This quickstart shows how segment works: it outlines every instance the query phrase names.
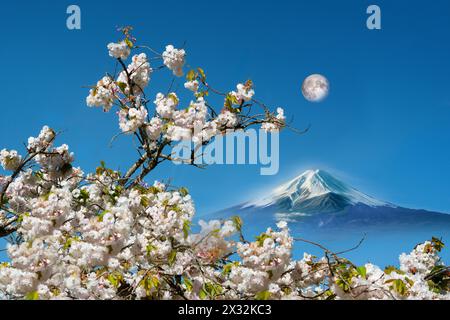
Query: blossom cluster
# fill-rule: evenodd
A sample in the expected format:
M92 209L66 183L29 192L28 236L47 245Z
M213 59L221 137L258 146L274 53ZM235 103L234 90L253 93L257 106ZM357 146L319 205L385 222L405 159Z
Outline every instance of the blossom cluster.
M444 245L436 238L419 245L409 254L400 255L400 268L389 267L384 270L369 263L357 268L343 258L334 257L332 261L305 253L303 259L296 261L291 258L295 240L290 236L287 222L278 222L276 230L269 228L252 242L243 239L241 220L237 217L227 221L199 221L200 230L196 233L191 230L195 209L191 197L185 188L175 189L159 182L149 185L141 182L128 189L120 184L121 173L107 168L103 162L94 173L85 175L80 169L72 166L74 157L66 145L54 148L53 141L43 138L54 131L45 126L38 138L29 138L35 149L39 149L34 166L19 172L6 191L8 202L1 213L2 223L14 221L19 240L9 244L7 248L10 260L0 265L0 291L5 297L19 299L287 299L335 298L340 299L450 299L447 285L442 275L429 278L432 274L445 268L437 255ZM235 240L240 232L241 240Z
M116 82L122 91L126 93L137 92L142 92L147 86L150 80L150 76L153 70L151 68L146 53L141 53L133 56L132 61L127 68L127 69L122 71L119 75Z
M162 55L164 62L164 63L169 69L173 71L173 74L179 77L183 75L183 67L185 63L185 57L186 53L184 49L177 49L172 45L168 45Z
M207 143L212 137L227 132L242 129L252 124L261 124L261 128L269 132L281 130L285 125L285 118L283 108L277 108L277 115L265 109L265 117L252 117L247 111L255 102L253 98L255 94L252 81L237 84L236 90L224 94L212 89L207 81L205 72L200 68L188 71L184 87L195 95L189 103L183 108L176 92L162 93L157 93L154 102L155 107L147 105L148 100L145 96L145 90L149 83L151 74L161 67L151 68L150 59L144 52L134 54L129 65L124 65L127 59L137 47L129 38L129 32L126 39L117 43L108 44L109 55L117 60L123 69L117 76L113 75L104 76L90 91L86 101L89 107L101 107L108 112L115 104L118 108L119 126L122 132L128 134L139 133L147 146L153 145L156 140L165 139L169 142L191 139L195 142ZM171 45L167 45L164 52L160 56L152 57L152 60L162 59L163 66L171 71L175 76L179 77L184 74L183 69L186 63L186 53L184 49L178 49ZM217 112L206 99L212 91L224 97L224 106Z
M281 108L277 108L277 112L276 116L272 117L273 121L266 122L262 124L262 129L268 132L274 132L278 131L284 127L286 118L284 114L284 110Z
M328 252L327 257L317 258L306 253L301 260L293 260L292 255L294 244L286 222L279 222L276 229L269 228L252 242L245 240L242 234L242 221L238 217L225 221L200 221L198 233L191 230L195 209L193 201L186 188L177 189L160 182L149 185L143 182L127 187L121 184L121 174L101 164L94 173L85 175L81 169L73 166L74 156L66 145L54 146L54 130L44 127L38 137L29 139L28 152L34 152L33 164L18 171L5 190L7 202L2 208L0 224L14 225L18 238L6 247L11 260L0 265L0 291L5 297L20 299L286 299L449 299L448 272L438 255L444 244L435 238L419 245L409 254L401 254L399 268L389 267L383 270L372 264L357 267L347 260ZM4 153L9 160L12 153L17 163L9 169L16 170L29 155L22 158L15 152Z
M130 53L130 48L126 41L122 41L118 43L112 43L108 44L109 55L112 57L119 59L127 59Z
M335 275L336 280L332 288L338 296L344 299L393 299L397 300L404 299L421 300L450 299L449 274L440 258L438 254L444 245L439 239L433 238L432 241L427 241L416 246L409 254L403 253L399 256L400 267L389 266L382 270L377 266L369 263L361 267L357 268L350 266L343 269Z
M4 149L0 151L0 163L2 167L6 170L14 170L18 168L20 164L21 160L21 157L16 150L8 150Z
M24 156L13 150L0 150L0 164L9 175L0 177L0 237L12 236L6 250L10 260L0 264L0 297L14 299L450 299L448 269L438 257L444 243L435 238L415 247L411 254L401 254L399 268L389 267L383 270L372 264L357 267L349 261L327 250L321 258L305 253L300 261L292 258L295 240L291 235L286 222L279 222L275 228L269 228L252 241L246 238L242 231L242 221L238 216L227 220L199 221L197 230L193 228L195 209L194 203L186 188L176 188L167 183L157 182L147 184L144 177L167 157L162 151L170 142L189 139L206 144L215 135L258 125L268 131L277 131L286 126L283 108L271 112L264 104L264 117L252 116L249 108L255 104L253 82L238 83L235 91L223 93L211 87L202 68L189 70L184 87L195 96L184 109L176 92L158 93L150 107L145 92L152 73L159 68L152 69L146 53L134 54L128 67L124 62L138 46L126 27L126 40L108 45L109 54L123 67L118 75L106 75L90 91L86 103L92 107L102 107L106 112L116 106L121 132L134 134L139 142L140 158L124 173L108 168L104 162L92 173L87 174L74 165L75 157L66 144L55 146L56 132L45 125L36 137L29 137ZM186 52L168 45L161 57L165 66L176 76L182 75ZM224 98L223 108L217 113L207 99L211 91Z

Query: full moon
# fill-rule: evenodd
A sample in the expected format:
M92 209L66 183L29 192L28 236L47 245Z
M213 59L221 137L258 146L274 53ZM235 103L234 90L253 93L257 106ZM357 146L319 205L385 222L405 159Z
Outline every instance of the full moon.
M302 87L302 91L303 95L308 101L315 102L319 102L325 99L329 92L329 83L327 79L323 76L319 74L312 74L306 78L303 82Z

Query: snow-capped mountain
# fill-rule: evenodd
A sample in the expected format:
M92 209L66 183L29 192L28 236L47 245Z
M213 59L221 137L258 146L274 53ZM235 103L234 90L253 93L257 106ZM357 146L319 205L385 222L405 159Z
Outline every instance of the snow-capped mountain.
M329 228L338 229L359 228L363 230L381 226L385 228L392 227L411 227L437 225L448 227L450 232L450 215L422 210L403 208L390 203L376 199L359 191L336 178L329 173L322 170L308 170L290 181L269 192L267 196L254 200L214 213L213 216L224 218L231 215L240 215L253 225L266 225L270 222L285 220L292 223L297 223L311 230L317 228Z
M360 240L362 236L366 233L365 248L360 248L358 253L363 254L361 262L367 262L378 255L380 264L387 263L395 264L398 253L434 236L443 238L444 242L450 242L450 214L407 208L376 199L352 187L336 178L329 173L321 170L308 170L290 181L269 192L259 199L253 200L204 216L203 219L225 219L238 214L244 222L244 233L252 237L266 230L269 226L274 227L279 220L287 221L292 235L300 235L304 238L322 243L332 248L338 244L341 250L352 246ZM445 257L450 260L450 251Z
M328 173L322 170L308 170L299 176L275 189L266 197L255 201L251 201L242 207L265 207L275 205L286 210L316 213L321 213L341 210L350 205L362 204L373 207L380 206L394 206L388 203L378 200L367 195L338 180Z

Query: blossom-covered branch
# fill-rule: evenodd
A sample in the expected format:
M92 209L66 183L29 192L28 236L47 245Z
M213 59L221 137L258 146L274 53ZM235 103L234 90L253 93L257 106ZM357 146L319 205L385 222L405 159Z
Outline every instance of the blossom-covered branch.
M108 47L110 56L116 59L122 69L117 76L106 75L90 91L87 101L88 106L101 107L107 112L117 105L120 129L123 133L136 135L145 152L122 178L121 184L125 185L140 168L146 166L136 178L140 181L161 162L172 158L163 150L182 140L189 140L196 144L207 145L213 137L238 130L243 130L254 125L259 125L268 132L278 131L286 126L283 108L277 108L276 113L271 113L267 107L254 99L255 92L251 80L237 84L235 92L222 93L211 86L203 69L199 68L188 70L184 87L193 94L193 99L183 108L176 92L157 93L153 101L154 107L150 105L145 93L151 77L157 69L152 68L150 61L161 59L164 67L170 70L175 77L184 76L183 68L186 62L186 53L184 49L177 49L172 45L167 45L164 52L160 55L153 48L149 51L155 56L149 57L143 52L132 55L131 62L127 67L125 62L133 51L150 47L137 44L129 27L122 29L125 38L117 43L110 43ZM210 95L220 96L223 100L223 105L216 109L207 101ZM252 105L257 105L263 110L261 114L252 113ZM192 157L188 164L194 165L196 159Z
M109 53L122 68L119 75L106 75L90 90L87 105L104 108L105 112L117 107L119 126L123 133L135 135L139 141L140 158L123 174L108 167L104 161L93 173L86 174L73 165L74 157L67 145L55 146L56 132L45 125L37 137L29 138L24 157L14 150L0 150L0 165L11 175L0 177L0 237L12 236L7 248L9 259L0 265L0 297L15 299L449 299L449 271L438 256L444 245L436 238L416 246L412 252L400 255L400 266L383 269L371 264L358 266L319 244L314 244L324 251L324 257L315 257L306 253L300 261L292 258L294 241L306 241L290 235L287 223L279 222L276 229L269 228L252 241L244 237L241 218L237 217L224 221L199 221L200 229L197 233L190 230L196 209L187 188L177 188L160 182L146 183L145 177L163 161L174 160L166 150L175 142L186 139L203 144L207 143L216 135L258 124L270 132L286 126L283 109L271 113L267 106L255 100L252 81L238 84L235 91L223 93L213 88L207 81L204 71L200 68L188 71L185 88L192 91L194 97L185 108L180 108L181 102L175 92L157 94L151 106L144 92L155 69L150 66L150 60L161 58L165 67L176 77L183 75L186 52L169 45L160 56L155 50L150 50L155 56L150 59L144 53L136 53L127 67L125 62L134 50L145 47L137 45L130 28L124 28L124 40L108 45ZM210 93L223 97L223 105L218 111L206 100ZM251 113L252 104L263 108L260 114Z

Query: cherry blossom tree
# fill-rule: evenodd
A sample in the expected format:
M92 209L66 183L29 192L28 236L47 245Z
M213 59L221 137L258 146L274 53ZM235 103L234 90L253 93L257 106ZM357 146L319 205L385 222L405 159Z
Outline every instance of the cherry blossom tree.
M0 177L0 237L7 239L9 260L0 265L0 295L9 299L449 299L449 269L443 264L438 255L445 245L436 237L415 247L411 253L400 255L400 266L383 269L371 264L359 266L322 246L314 243L325 252L322 258L305 253L298 262L291 257L295 241L310 242L290 235L287 223L280 221L275 229L269 228L252 241L246 239L242 231L243 221L238 216L226 221L199 221L200 232L190 230L196 209L187 189L158 182L148 184L145 178L162 162L175 160L169 151L174 144L186 139L195 142L191 158L183 162L195 166L195 145L207 145L216 136L258 125L268 132L279 131L287 126L283 108L277 108L275 112L255 98L252 81L239 82L234 91L223 92L211 86L202 68L186 70L186 51L168 44L162 54L150 47L139 45L131 33L131 27L121 29L123 36L120 42L107 44L109 54L120 68L118 74L106 74L90 90L86 101L88 106L117 111L121 133L134 136L139 143L137 160L123 173L107 167L103 161L95 172L86 174L74 165L74 156L67 145L55 146L58 133L45 125L37 137L30 137L23 156L14 150L0 150L0 164L10 175ZM184 88L192 92L192 99L185 108L175 92L159 93L152 99L146 96L146 89L157 72L167 70L176 78L186 75ZM220 97L224 103L219 109L207 100L213 95ZM161 66L152 65L161 60Z

